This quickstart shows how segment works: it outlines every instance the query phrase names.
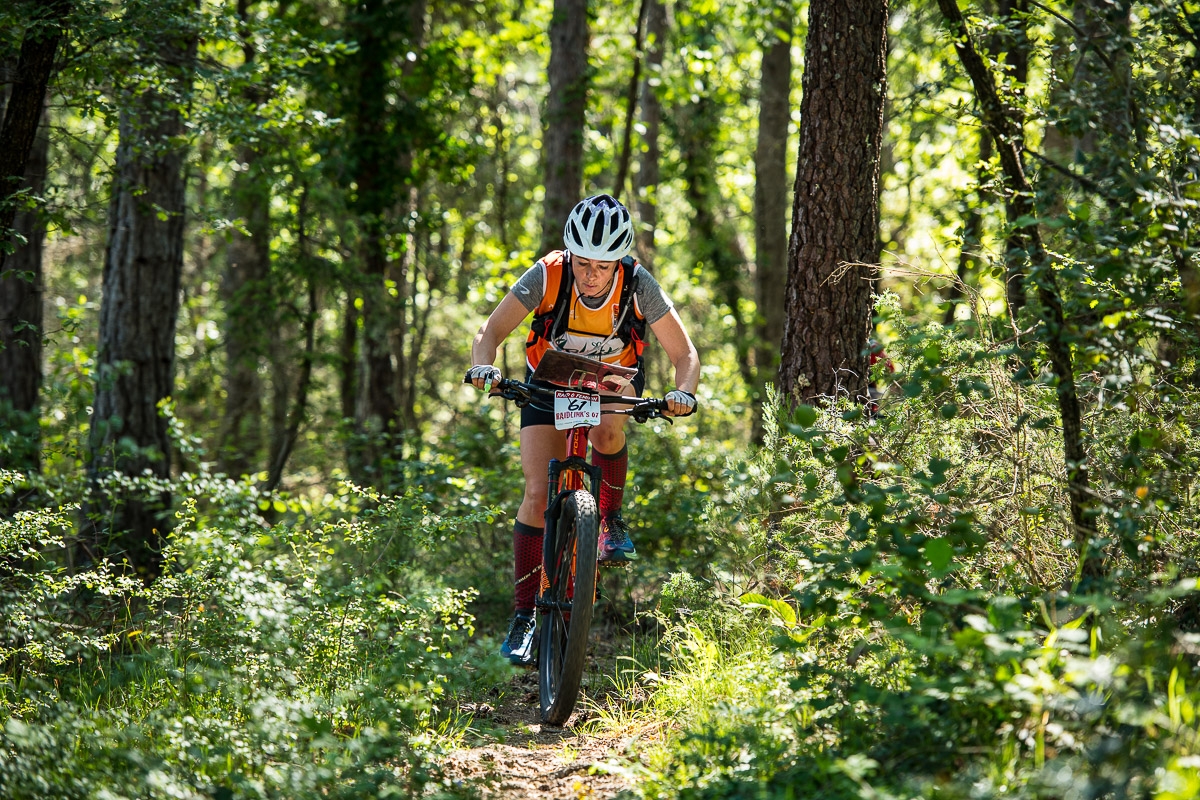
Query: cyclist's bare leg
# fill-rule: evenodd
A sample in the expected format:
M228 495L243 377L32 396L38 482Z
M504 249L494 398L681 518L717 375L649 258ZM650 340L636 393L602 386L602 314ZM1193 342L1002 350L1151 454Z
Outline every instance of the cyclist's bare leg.
M601 453L610 454L619 452L625 445L625 426L627 417L623 415L613 414L602 415L600 425L592 429L589 433L589 440L593 448ZM626 386L621 394L627 396L633 396L635 392L632 386ZM605 404L601 409L618 409L624 407L619 404Z
M525 524L539 528L543 526L547 500L547 473L549 461L554 458L563 459L566 455L566 432L556 430L553 425L536 425L522 428L520 434L520 444L521 460L525 483L524 495L516 519Z

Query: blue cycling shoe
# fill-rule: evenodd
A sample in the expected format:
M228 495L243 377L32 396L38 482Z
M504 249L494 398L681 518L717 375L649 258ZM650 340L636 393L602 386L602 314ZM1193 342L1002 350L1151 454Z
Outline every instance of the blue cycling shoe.
M530 610L518 610L511 621L507 635L500 649L501 656L518 666L528 666L534 664L534 646L536 623L534 612Z
M598 561L602 565L620 565L637 559L638 555L630 537L628 527L619 514L614 514L602 520L600 526Z

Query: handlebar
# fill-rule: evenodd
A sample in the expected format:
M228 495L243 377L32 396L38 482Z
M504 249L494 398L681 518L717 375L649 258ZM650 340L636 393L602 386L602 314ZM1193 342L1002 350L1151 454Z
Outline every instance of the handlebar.
M502 378L496 385L491 387L489 396L498 396L516 403L518 407L532 406L536 409L549 412L553 411L554 391L562 389L571 389L554 385L529 383L512 379ZM667 401L662 398L643 398L605 393L598 393L602 404L621 404L630 405L629 409L601 409L601 414L614 414L630 416L637 422L644 423L651 419L663 419L673 425L673 418L665 413L668 409ZM472 380L464 377L463 383L471 386Z

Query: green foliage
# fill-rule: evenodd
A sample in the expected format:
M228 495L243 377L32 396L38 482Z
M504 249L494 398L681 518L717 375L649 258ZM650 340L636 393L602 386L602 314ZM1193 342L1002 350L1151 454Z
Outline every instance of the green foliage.
M42 429L41 476L0 478L0 492L41 503L0 523L0 794L16 796L375 796L441 792L435 755L459 730L453 697L507 674L487 652L509 606L512 514L521 498L516 415L459 386L471 333L533 259L541 228L541 118L551 2L430 3L421 42L386 2L380 20L360 17L372 6L298 2L174 4L77 0L52 91L44 380L39 417L0 426L0 462ZM1197 506L1198 162L1195 3L1131 4L1128 33L1113 19L1099 34L1076 31L1091 3L1035 5L1012 17L970 17L1005 102L1023 115L1038 218L1008 220L995 151L980 140L976 107L932 2L892 4L880 234L886 249L878 333L899 372L873 375L885 392L878 417L856 407L770 409L763 449L744 453L752 400L743 384L752 258L754 126L761 40L775 10L797 18L795 90L800 88L804 3L677 2L661 68L641 72L663 107L660 184L646 193L658 210L653 267L703 354L700 414L672 425L632 426L626 514L643 560L603 586L608 616L663 637L624 699L677 728L629 772L644 796L1187 797L1196 791ZM190 175L186 275L177 336L173 481L114 478L121 491L171 491L178 516L163 577L146 587L92 554L81 513L112 164L124 98L168 80L149 43L186 29L203 40L187 113ZM1037 300L1010 317L1004 299L1008 232L1036 220L1051 255L1083 408L1094 547L1104 554L1107 581L1089 596L1073 596L1081 555L1071 542L1059 416ZM389 324L410 424L346 485L346 453L378 437L351 427L361 321L361 236L381 224ZM225 420L231 242L252 227L233 200L249 186L265 207L270 270L253 307L258 329L246 338L262 382L259 445L227 440ZM611 191L624 126L638 2L590 5L592 82L585 135L586 190ZM384 32L378 131L356 140L364 42ZM295 403L301 366L313 367L300 433L279 493L261 489ZM0 56L14 60L32 2L0 7ZM649 394L671 389L674 372L654 344L648 352ZM210 471L230 448L246 448L251 474L227 479ZM521 373L524 351L514 335L497 361L509 375ZM1028 32L1030 79L1020 86L1011 57ZM380 181L365 204L361 164L377 165ZM638 118L633 153L651 145ZM695 223L707 197L709 237Z
M960 330L910 325L886 297L880 304L897 336L888 351L899 371L886 377L893 388L871 420L855 407L777 409L766 421L767 442L754 458L737 466L747 478L734 484L728 508L710 510L715 524L746 531L736 552L741 575L729 584L761 587L741 594L741 615L718 595L705 601L728 621L752 611L765 626L697 628L689 615L674 614L666 636L667 668L652 672L664 716L688 708L671 742L643 753L637 786L644 797L989 797L1184 795L1194 779L1196 664L1191 652L1196 629L1195 504L1189 454L1197 452L1193 425L1149 426L1194 406L1194 390L1181 390L1183 406L1100 409L1091 417L1093 477L1103 510L1098 540L1125 544L1109 551L1107 591L1087 596L1069 595L1079 557L1071 548L1061 468L1049 473L1059 447L1052 386L1012 380L1011 350ZM754 653L756 675L728 681L716 678L713 664L738 660L730 653ZM679 578L664 588L664 607L701 593L694 580Z
M23 512L0 522L0 545L5 556L0 672L0 784L8 797L149 796L300 797L424 796L441 785L431 756L456 734L454 695L501 678L505 669L467 644L474 624L466 609L472 593L444 588L411 570L401 556L411 548L400 540L428 541L474 523L474 516L434 516L413 497L391 498L356 491L312 515L267 522L250 487L200 477L174 487L189 494L164 555L167 569L148 586L103 562L84 567L62 533L70 529L72 508Z

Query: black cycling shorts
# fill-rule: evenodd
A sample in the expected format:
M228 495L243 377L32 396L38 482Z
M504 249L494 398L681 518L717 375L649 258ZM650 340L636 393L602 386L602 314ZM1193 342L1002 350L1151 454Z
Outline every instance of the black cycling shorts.
M521 409L521 417L520 428L524 428L539 425L554 425L554 417L553 412L536 409L530 404ZM641 397L645 386L645 373L641 359L638 359L638 371L632 380L632 384L636 396ZM530 381L532 377L532 370L527 367L526 382Z

